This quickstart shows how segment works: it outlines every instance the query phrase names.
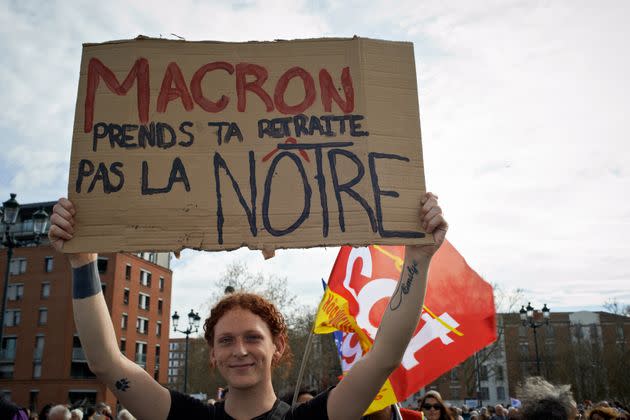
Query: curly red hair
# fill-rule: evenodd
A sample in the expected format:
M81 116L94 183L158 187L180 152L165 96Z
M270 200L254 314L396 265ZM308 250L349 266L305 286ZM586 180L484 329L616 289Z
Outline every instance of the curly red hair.
M204 337L211 348L214 344L214 330L217 323L224 315L235 308L239 308L247 310L260 317L267 325L271 333L273 340L280 339L286 343L285 351L279 360L274 360L274 365L278 364L282 361L289 364L293 361L288 339L288 329L284 317L275 306L275 305L266 299L259 295L251 293L232 293L223 297L211 310L210 315L204 322Z

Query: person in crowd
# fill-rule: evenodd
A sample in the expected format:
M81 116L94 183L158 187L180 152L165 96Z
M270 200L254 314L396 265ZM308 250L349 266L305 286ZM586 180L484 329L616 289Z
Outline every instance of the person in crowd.
M405 350L416 328L424 299L428 268L432 257L444 240L448 227L434 194L428 193L422 197L419 223L428 234L432 234L436 244L406 246L405 260L398 284L384 314L372 349L354 365L338 385L321 393L310 401L291 407L277 399L271 380L272 368L289 352L286 322L275 306L258 295L246 293L226 294L211 311L204 324L204 334L209 347L211 362L229 385L230 391L225 401L211 406L186 395L164 388L145 371L120 352L111 318L102 293L96 261L98 255L89 253L67 254L73 270L73 306L75 322L91 370L111 389L122 404L141 419L208 419L219 418L225 414L238 419L260 418L309 419L358 419L370 404L385 381L401 362ZM66 241L72 239L75 227L76 210L69 200L62 199L54 206L49 233L50 243L58 252L62 250Z
M520 416L518 409L514 407L509 407L507 411L508 412L507 416L508 420L517 420L521 417Z
M71 420L82 420L83 418L84 413L83 412L80 408L76 408L72 410L71 411Z
M315 390L307 387L303 387L298 391L298 395L296 403L302 403L310 400L314 398L317 394ZM295 391L289 390L282 395L281 400L288 404L292 404L293 397Z
M105 419L112 420L114 420L111 409L108 405L103 402L99 402L96 406L96 411L99 415Z
M15 420L28 420L28 415L26 410L11 402L3 398L0 398L0 419Z
M86 420L97 420L98 416L97 418L98 415L94 406L89 406L91 407L88 407L85 414L86 418Z
M497 404L495 407L495 411L491 418L491 420L507 420L507 411L501 404Z
M487 407L481 407L479 413L479 419L482 420L490 420L490 416L489 411Z
M119 411L117 416L117 420L136 420L136 419L128 410L124 409L123 409Z
M519 391L522 404L520 411L522 420L572 420L576 419L578 413L576 404L570 389L570 385L563 385L555 386L540 377L529 377Z
M620 415L619 411L614 408L608 406L602 405L596 405L595 408L591 409L588 413L586 417L587 420L617 420Z
M40 420L48 420L48 415L53 405L51 404L46 404L40 411L38 416Z
M455 420L443 401L441 395L436 391L429 391L421 397L419 401L419 408L423 414L425 419L430 420Z
M470 410L470 420L478 420L480 419L479 414L480 413L476 410L472 410L471 412Z
M71 420L71 414L69 409L64 405L58 404L60 405L56 405L51 408L48 414L48 419L51 420Z

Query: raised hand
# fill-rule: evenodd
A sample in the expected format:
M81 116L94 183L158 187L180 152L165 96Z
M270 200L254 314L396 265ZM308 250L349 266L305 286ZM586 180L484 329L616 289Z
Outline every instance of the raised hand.
M428 191L421 199L422 208L420 212L422 228L428 233L434 236L435 245L424 245L408 246L406 251L420 252L430 257L434 254L444 241L448 228L448 224L443 215L441 207L438 204L438 196Z

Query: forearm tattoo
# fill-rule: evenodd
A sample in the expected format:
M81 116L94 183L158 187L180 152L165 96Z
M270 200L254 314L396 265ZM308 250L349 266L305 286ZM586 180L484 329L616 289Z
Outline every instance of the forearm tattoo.
M408 294L411 288L411 285L415 275L419 273L416 261L412 261L411 265L407 267L407 274L406 279L401 279L398 284L390 300L390 309L395 310L399 308L401 304L403 299L403 295Z
M126 378L122 378L117 381L116 381L115 385L116 389L121 391L124 392L130 388L130 381Z
M94 261L83 266L72 269L73 285L73 299L83 299L95 295L101 291L101 284L96 261Z

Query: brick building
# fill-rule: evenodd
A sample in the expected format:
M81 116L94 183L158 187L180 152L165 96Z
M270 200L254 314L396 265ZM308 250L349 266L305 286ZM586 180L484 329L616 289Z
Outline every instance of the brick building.
M540 375L554 383L570 384L576 400L592 399L590 400L616 399L622 401L630 401L630 384L627 380L627 374L630 370L630 350L628 343L630 336L630 317L604 312L551 312L549 325L540 326L536 331L536 341L532 329L522 325L518 313L498 314L498 341L477 353L415 394L406 401L407 405L415 406L416 401L426 390L437 390L448 403L460 406L467 400L481 400L483 405L510 404L510 397L517 397L518 386L527 377ZM536 345L538 349L538 359L536 355Z
M15 248L11 264L4 324L4 333L0 349L0 393L22 406L38 410L48 403L73 403L85 398L91 402L103 401L115 408L116 397L100 383L89 370L73 320L71 289L71 268L65 257L57 253L44 242L40 246ZM147 253L136 254L117 253L99 255L98 265L105 297L114 325L117 339L123 354L141 366L161 383L167 384L167 371L159 361L162 354L168 351L169 321L172 273L169 267L170 258L169 254ZM53 203L36 203L20 207L20 221L11 229L18 238L29 233L32 213L42 206L50 213ZM0 249L0 272L4 273L7 261L7 249ZM0 299L5 281L3 276L0 280Z

